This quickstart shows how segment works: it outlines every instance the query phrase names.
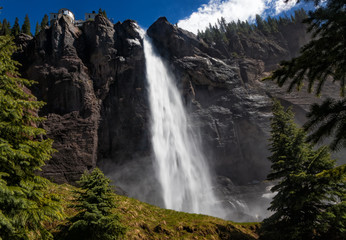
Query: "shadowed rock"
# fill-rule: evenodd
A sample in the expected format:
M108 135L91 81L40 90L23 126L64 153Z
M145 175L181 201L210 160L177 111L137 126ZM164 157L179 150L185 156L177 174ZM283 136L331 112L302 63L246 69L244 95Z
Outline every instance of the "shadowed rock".
M34 38L20 35L16 42L23 47L15 56L23 65L21 70L24 77L38 81L31 91L40 99L48 103L39 114L47 116L47 120L43 125L58 151L44 168L43 174L58 182L75 182L83 171L99 165L110 175L117 173L113 177L130 196L137 196L143 200L156 201L159 190L153 171L149 127L150 121L146 82L142 38L136 21L128 20L114 24L102 16L97 16L94 21L87 22L79 29L62 17ZM276 67L279 61L296 55L300 46L309 39L302 24L290 25L282 33L265 36L258 33L247 38L241 34L230 41L228 48L218 45L210 46L191 33L169 23L166 18L161 17L147 30L149 35L174 74L194 127L201 130L201 137L207 157L216 174L230 178L236 185L264 179L269 169L267 140L269 136L269 120L271 116L271 97L278 97L286 106L292 105L297 114L297 119L300 124L304 121L307 108L312 102L321 101L305 92L289 94L271 82L261 82L260 79L268 75L267 71ZM326 96L337 88L327 85Z

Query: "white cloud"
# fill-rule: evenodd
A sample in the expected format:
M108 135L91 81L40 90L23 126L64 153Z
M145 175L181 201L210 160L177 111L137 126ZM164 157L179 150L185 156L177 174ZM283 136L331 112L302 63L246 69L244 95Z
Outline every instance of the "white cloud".
M288 4L284 4L284 0L210 0L209 3L201 5L196 12L194 12L188 17L178 22L178 26L197 34L197 30L204 30L210 23L213 25L223 16L227 22L240 20L243 21L247 20L251 21L255 19L256 14L262 15L266 9L275 9L275 14L278 14L291 8L292 8L295 3L295 0L290 1Z
M296 3L296 1L290 1L286 3L283 1L276 1L275 4L275 13L276 15L282 13L280 12L286 11L292 8Z

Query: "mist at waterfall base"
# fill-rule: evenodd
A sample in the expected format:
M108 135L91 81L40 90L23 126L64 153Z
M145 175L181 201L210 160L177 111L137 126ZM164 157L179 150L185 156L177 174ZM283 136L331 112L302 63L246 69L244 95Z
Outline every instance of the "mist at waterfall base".
M151 118L151 141L153 153L145 156L138 156L131 160L113 165L108 160L108 164L101 167L112 179L115 185L125 191L127 195L160 207L180 211L205 214L239 222L246 221L259 221L270 215L267 208L271 199L267 185L246 186L245 188L250 194L244 193L241 186L231 186L220 181L216 175L210 173L209 167L202 150L198 130L190 121L182 100L182 96L177 87L174 77L153 46L149 37L144 36L143 43L146 65L147 79Z

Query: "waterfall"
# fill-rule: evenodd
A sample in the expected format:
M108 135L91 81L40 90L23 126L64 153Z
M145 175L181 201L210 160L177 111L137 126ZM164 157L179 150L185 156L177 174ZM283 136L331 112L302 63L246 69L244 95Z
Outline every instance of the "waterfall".
M166 208L181 211L196 213L201 213L215 216L222 217L222 211L217 203L217 199L213 192L208 164L203 154L198 140L192 130L182 101L182 97L177 87L173 76L157 53L149 37L145 35L144 40L144 50L146 65L146 71L149 88L149 96L151 115L151 124L152 144L155 157L155 168L157 176L162 188L162 197Z

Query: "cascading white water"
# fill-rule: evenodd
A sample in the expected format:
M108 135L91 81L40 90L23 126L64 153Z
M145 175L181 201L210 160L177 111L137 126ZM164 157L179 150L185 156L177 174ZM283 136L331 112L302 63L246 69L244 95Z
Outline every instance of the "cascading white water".
M181 96L175 84L173 77L154 48L149 37L144 35L144 51L146 62L146 71L149 88L149 95L152 123L151 128L153 148L156 160L156 168L157 176L161 185L162 189L164 203L166 208L182 211L207 214L223 218L221 209L217 205L217 200L212 189L209 168L200 148L200 145L193 133L188 121Z

